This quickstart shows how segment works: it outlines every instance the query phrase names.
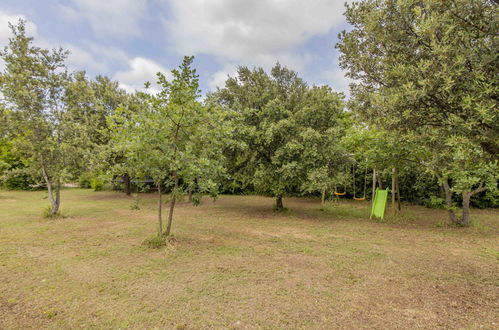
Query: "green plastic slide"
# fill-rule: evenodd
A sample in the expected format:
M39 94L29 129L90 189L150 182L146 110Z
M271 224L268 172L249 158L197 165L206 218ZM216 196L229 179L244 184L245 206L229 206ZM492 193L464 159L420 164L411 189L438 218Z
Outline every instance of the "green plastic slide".
M373 204L370 218L375 217L383 219L387 202L388 197L389 189L383 190L376 188L376 192L374 202Z

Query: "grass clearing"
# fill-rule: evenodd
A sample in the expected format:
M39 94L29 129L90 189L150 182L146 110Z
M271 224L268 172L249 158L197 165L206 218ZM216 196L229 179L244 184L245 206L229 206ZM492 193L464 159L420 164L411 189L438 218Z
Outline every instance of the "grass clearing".
M42 212L47 203L44 192L22 192L0 191L0 328L201 328L497 328L499 305L499 214L498 210L473 210L475 225L468 228L457 228L447 225L445 211L409 205L398 219L389 216L382 222L369 221L369 204L365 202L344 202L338 206L327 205L322 208L317 200L301 198L284 199L288 212L272 212L273 199L256 196L222 196L215 202L206 197L199 207L180 202L173 225L176 242L160 249L150 249L142 243L156 234L155 195L141 195L139 210L130 210L135 199L114 192L71 189L62 191L62 219L43 219Z

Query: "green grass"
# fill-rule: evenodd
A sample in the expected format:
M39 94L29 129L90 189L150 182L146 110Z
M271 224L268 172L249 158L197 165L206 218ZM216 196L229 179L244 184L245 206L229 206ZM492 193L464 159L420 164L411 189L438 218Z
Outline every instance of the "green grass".
M494 328L496 323L499 265L498 210L473 210L473 225L467 229L448 226L444 211L413 206L405 207L398 217L387 215L383 221L368 220L369 202L346 202L321 206L318 200L293 198L284 199L287 212L273 212L273 199L256 196L222 196L216 203L206 197L200 206L179 203L172 228L176 238L155 250L142 243L157 236L155 195L140 194L140 210L130 210L135 198L112 192L71 189L62 192L62 218L45 219L42 212L48 204L45 192L22 192L0 191L0 329L40 328L363 328L456 328Z

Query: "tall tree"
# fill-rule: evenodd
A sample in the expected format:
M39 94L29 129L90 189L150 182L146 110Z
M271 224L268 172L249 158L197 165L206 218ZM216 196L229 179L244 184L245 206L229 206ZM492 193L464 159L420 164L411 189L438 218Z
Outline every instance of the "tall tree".
M172 70L173 79L169 81L163 73L158 73L158 82L163 88L157 95L142 95L144 102L133 114L125 109L112 119L113 142L117 150L124 152L127 168L138 177L151 177L158 188L158 235L170 235L175 205L177 200L195 178L200 193L216 194L218 187L216 177L221 171L222 155L221 150L228 127L223 125L225 114L217 107L205 107L198 101L199 93L198 76L192 67L193 57L185 57L179 68ZM163 232L162 217L161 188L164 184L171 188L170 206L166 228Z
M226 81L225 88L219 90L208 97L227 109L232 110L231 123L238 128L234 131L233 142L226 152L232 160L231 175L238 185L251 188L259 192L276 198L276 209L283 209L283 197L292 193L298 193L304 190L324 190L318 184L319 180L333 168L340 152L336 141L341 130L341 115L343 108L342 96L325 87L315 87L311 89L295 72L277 64L268 75L261 67L251 70L245 67L240 67L237 76ZM304 184L314 177L317 185Z
M25 22L21 20L16 26L10 25L13 35L9 40L9 44L0 54L5 63L4 72L0 74L0 86L5 102L5 106L10 110L9 121L12 121L11 132L17 150L21 152L28 168L37 174L41 173L47 186L50 203L50 215L57 215L60 205L60 186L68 175L67 163L78 155L78 147L70 141L71 132L66 125L68 121L66 108L63 99L68 76L64 62L68 53L62 49L49 51L32 45L33 38L26 36Z
M499 27L498 6L491 1L475 0L454 0L450 1L430 0L368 0L355 2L347 6L346 18L353 28L340 34L340 41L337 46L341 52L341 66L347 70L347 75L357 81L352 86L352 107L365 118L382 123L384 127L400 130L410 130L420 126L436 127L468 137L483 148L485 152L494 157L499 153L499 129L498 96L499 92L497 56L498 52L497 31Z
M72 117L72 122L79 125L73 129L73 134L83 136L80 143L86 143L86 146L81 145L86 152L86 162L83 167L79 169L79 173L86 171L91 172L83 174L95 176L108 171L111 167L122 161L123 155L110 152L109 146L110 134L107 119L113 115L118 107L128 105L129 110L133 108L133 103L137 101L135 95L127 95L125 91L120 88L118 82L112 81L107 77L98 75L93 81L89 79L84 72L75 72L66 89L65 100L68 108L68 112ZM118 174L122 177L125 184L125 192L130 195L130 177L127 172Z
M499 133L498 91L497 40L498 16L497 5L491 1L467 0L440 1L435 0L368 0L347 5L346 16L353 29L340 33L340 41L337 46L341 52L341 65L356 82L351 85L352 97L350 107L363 119L372 125L409 135L434 156L446 155L437 162L427 162L436 166L435 173L441 173L447 182L462 182L454 190L467 194L481 190L487 181L487 187L494 189L491 173L479 176L482 181L464 179L470 174L465 171L455 171L463 155L461 147L478 148L482 150L472 157L475 163L479 160L480 168L492 170L497 164ZM455 222L468 224L469 220L450 218ZM464 203L465 215L469 213L469 204Z

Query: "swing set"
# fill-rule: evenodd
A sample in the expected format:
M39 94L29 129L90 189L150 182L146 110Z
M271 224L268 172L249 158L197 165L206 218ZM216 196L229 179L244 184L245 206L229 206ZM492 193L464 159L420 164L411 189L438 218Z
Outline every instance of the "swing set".
M395 192L391 192L390 189L385 189L375 188L376 169L373 169L373 195L371 211L370 219L375 218L379 218L383 219L388 198L388 194L391 193L392 195L392 203L395 199ZM360 201L366 201L367 179L367 166L366 166L364 178L364 186L363 193L362 197L357 197L356 184L356 174L355 163L352 166L352 172L353 200ZM347 191L347 185L345 182L343 192L338 192L335 184L334 189L334 196L338 197L338 202L340 196L346 195ZM399 187L395 184L396 173L396 169L393 169L392 182L392 186L397 187L392 189L397 189L397 195Z
M365 173L363 195L362 197L357 197L356 192L355 177L356 179L355 172L355 164L353 164L352 167L352 171L353 191L353 199L357 201L362 201L366 200L367 179L367 167L366 165ZM343 192L338 192L335 184L335 188L334 195L338 197L346 195L346 183L344 186Z

